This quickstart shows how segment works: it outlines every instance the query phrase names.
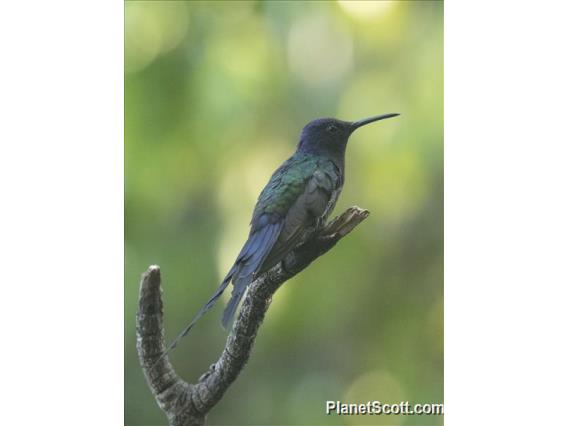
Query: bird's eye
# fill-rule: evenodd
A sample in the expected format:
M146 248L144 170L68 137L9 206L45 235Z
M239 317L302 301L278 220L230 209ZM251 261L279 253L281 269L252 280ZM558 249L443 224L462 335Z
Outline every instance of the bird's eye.
M334 125L332 124L330 125L326 128L327 132L332 133L333 133L337 132L338 128Z

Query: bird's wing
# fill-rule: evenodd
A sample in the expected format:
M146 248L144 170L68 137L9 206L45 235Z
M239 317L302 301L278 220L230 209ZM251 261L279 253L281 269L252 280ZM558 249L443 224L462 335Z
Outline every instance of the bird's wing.
M256 204L251 222L251 233L259 226L262 215L267 214L275 215L283 220L292 206L305 190L307 183L317 168L318 164L318 159L312 155L296 153L286 161L274 172L269 181L261 193Z
M310 230L319 225L320 220L325 218L336 198L335 194L339 186L338 175L335 171L335 165L320 162L311 175L304 183L304 188L302 192L290 207L284 218L283 226L278 239L262 266L262 271L267 270L279 262L306 237Z

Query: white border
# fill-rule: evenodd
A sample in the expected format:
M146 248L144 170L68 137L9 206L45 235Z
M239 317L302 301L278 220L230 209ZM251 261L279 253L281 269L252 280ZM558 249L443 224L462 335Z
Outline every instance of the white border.
M566 49L568 8L564 2L466 2L448 1L445 6L445 395L445 419L449 425L559 424L565 421L567 370L567 304L568 136L567 128L568 68Z
M1 332L0 425L120 425L123 421L123 40L123 2L4 2L0 14L1 65L0 70L0 172L1 197L0 219L1 299L0 320Z

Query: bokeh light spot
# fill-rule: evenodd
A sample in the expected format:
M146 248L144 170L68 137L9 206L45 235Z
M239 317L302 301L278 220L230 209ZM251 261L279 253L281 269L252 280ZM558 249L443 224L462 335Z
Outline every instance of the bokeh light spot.
M398 379L388 371L384 370L376 370L364 374L357 378L348 389L343 400L350 403L363 403L370 401L378 400L383 404L397 404L404 400L404 391ZM401 423L404 417L403 416L389 415L384 416L376 415L362 415L358 416L350 416L345 418L352 424L363 425L396 425Z
M130 73L142 70L156 59L159 55L167 52L178 46L185 36L188 28L187 7L183 2L167 2L150 1L146 2L125 2L125 72Z
M339 0L338 3L345 12L354 17L367 20L373 19L387 14L396 3L395 1L385 1L387 0L376 1L364 0L366 1L354 0Z
M289 34L288 45L288 59L291 70L303 83L312 88L321 89L331 86L343 78L353 68L353 45L352 40L346 29L335 23L331 23L327 17L322 15L303 17L294 22Z

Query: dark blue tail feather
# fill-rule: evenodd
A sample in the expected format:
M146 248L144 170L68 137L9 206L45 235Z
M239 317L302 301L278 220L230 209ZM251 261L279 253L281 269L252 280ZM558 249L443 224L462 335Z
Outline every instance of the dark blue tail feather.
M272 249L279 235L282 228L282 222L269 224L250 235L237 260L237 269L232 279L234 285L231 298L224 311L222 321L222 326L227 329L236 311L241 300L250 284L254 278L255 273L259 271L264 261Z
M235 266L233 266L223 281L209 300L200 310L193 318L191 321L183 330L166 349L164 352L156 362L160 360L175 348L183 337L185 337L203 315L212 308L225 289L231 281L236 270Z
M218 299L232 280L234 285L231 298L223 314L222 324L225 329L229 325L240 302L246 290L274 245L279 235L282 228L282 222L276 223L269 223L252 233L239 254L235 263L223 281L209 300L193 318L191 321L165 350L156 363L174 349L182 338L185 337L203 315L212 308Z

